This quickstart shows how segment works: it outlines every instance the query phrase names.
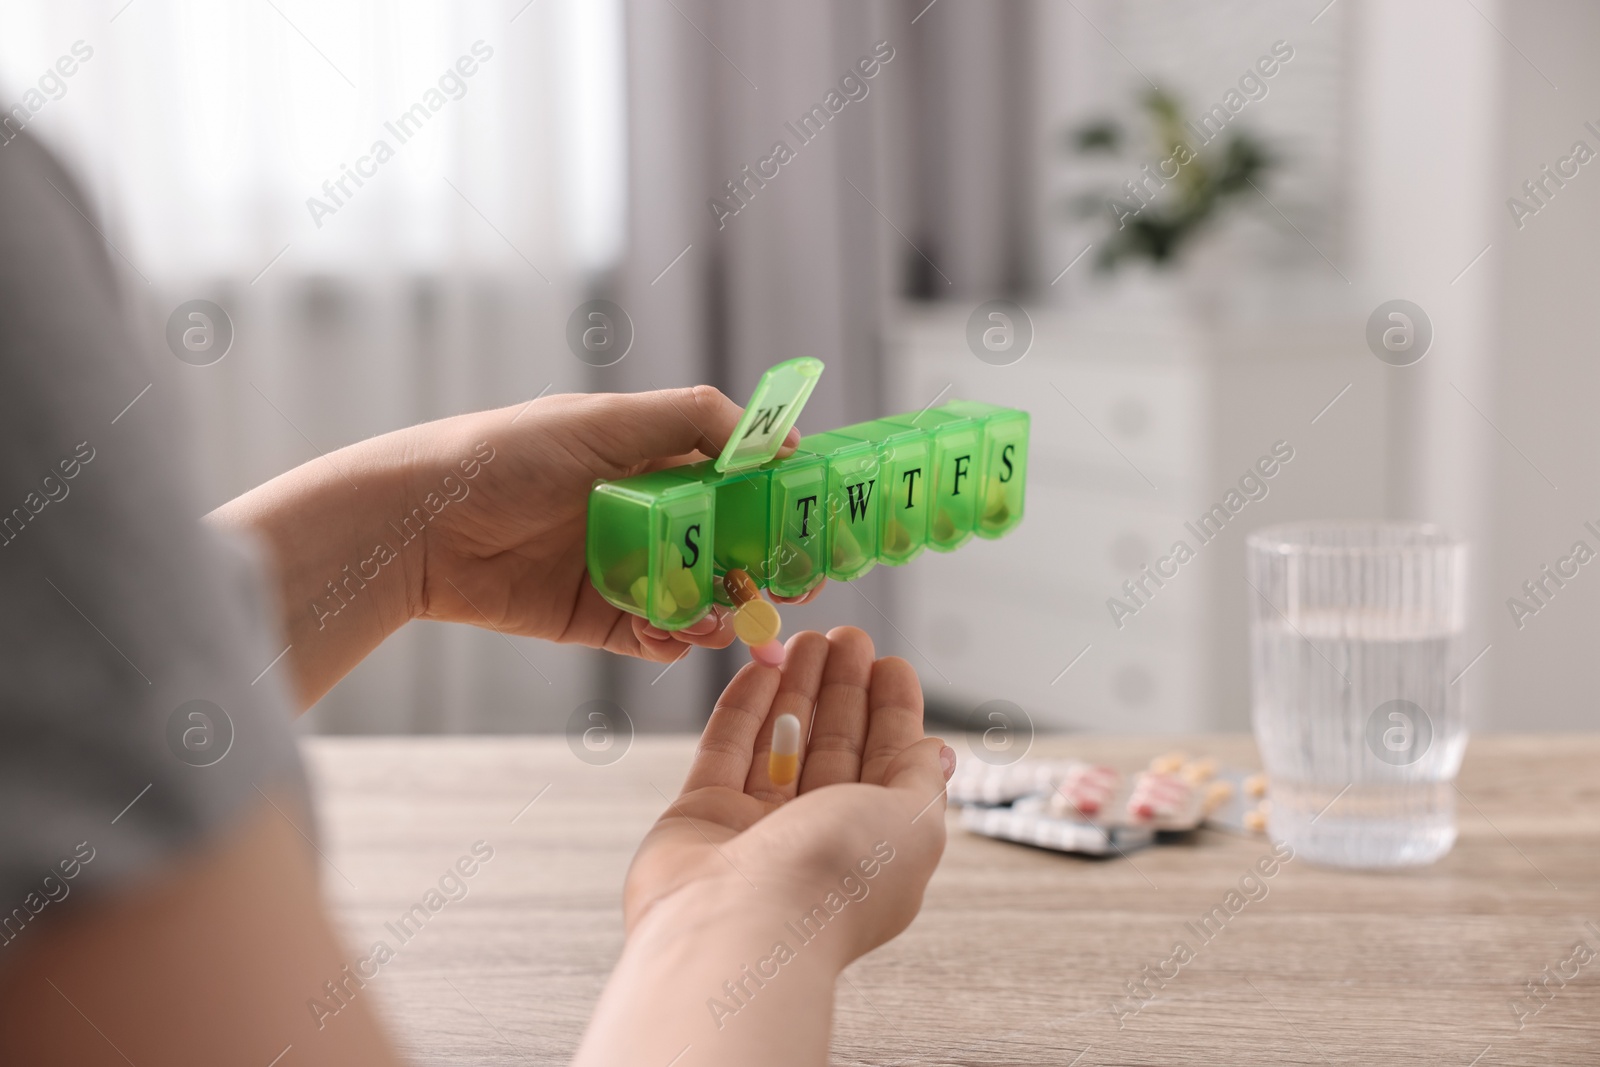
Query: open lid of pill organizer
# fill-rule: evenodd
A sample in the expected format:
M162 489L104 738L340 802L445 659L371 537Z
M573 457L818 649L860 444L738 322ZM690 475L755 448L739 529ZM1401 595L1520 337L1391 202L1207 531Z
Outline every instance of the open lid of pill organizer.
M808 356L782 362L769 368L760 379L738 424L714 466L719 473L739 472L759 466L771 460L782 445L813 390L824 368L822 361Z

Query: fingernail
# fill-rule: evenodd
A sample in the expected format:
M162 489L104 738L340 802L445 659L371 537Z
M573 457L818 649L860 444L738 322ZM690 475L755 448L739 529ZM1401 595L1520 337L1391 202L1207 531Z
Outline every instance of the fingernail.
M785 438L784 445L790 447L797 447L801 439L801 433L797 427L791 427Z
M719 613L714 607L705 617L680 631L678 633L699 636L705 636L714 632L719 628L721 622Z
M956 767L957 759L953 749L946 745L941 748L939 757L945 781L949 781Z
M778 668L782 666L786 658L786 646L776 638L757 646L752 646L750 650L753 659L757 662L770 667Z
M656 640L662 640L667 639L669 635L667 631L661 629L651 624L647 624L642 628L642 632L647 636Z

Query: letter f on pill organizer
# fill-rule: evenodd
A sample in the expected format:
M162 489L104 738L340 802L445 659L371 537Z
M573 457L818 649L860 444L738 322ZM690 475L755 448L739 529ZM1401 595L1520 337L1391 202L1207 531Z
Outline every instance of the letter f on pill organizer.
M948 552L977 537L999 539L1022 521L1030 420L1026 411L959 399L915 414L886 417L802 438L794 455L774 458L823 371L822 361L802 356L768 368L719 458L594 485L590 495L586 552L590 581L608 602L665 630L680 630L702 619L715 603L735 607L725 577L738 570L755 586L787 598L804 595L826 579L849 582L879 564L904 565L927 548Z

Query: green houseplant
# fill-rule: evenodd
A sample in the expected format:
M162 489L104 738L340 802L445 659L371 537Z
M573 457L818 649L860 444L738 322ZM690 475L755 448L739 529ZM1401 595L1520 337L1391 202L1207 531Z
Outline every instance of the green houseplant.
M1138 108L1151 127L1157 157L1133 171L1137 157L1129 162L1132 177L1119 188L1104 188L1075 196L1071 204L1079 217L1106 217L1110 233L1100 242L1095 262L1098 270L1111 273L1124 261L1146 261L1158 268L1170 268L1178 262L1185 249L1237 199L1259 185L1278 162L1263 141L1247 131L1232 126L1214 131L1184 122L1178 98L1157 88L1142 94ZM1077 155L1129 158L1134 145L1128 131L1116 119L1101 118L1068 132L1068 145Z

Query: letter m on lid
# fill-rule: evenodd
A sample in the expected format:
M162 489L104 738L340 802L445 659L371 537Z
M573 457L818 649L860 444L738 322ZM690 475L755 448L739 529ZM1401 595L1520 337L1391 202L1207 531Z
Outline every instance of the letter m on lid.
M798 418L823 369L822 361L808 357L801 357L774 365L764 373L727 445L715 462L715 470L720 473L738 472L760 466L773 458Z
M784 408L783 404L773 408L763 408L756 410L749 427L745 432L746 437L758 433L765 438L770 438L773 426Z

